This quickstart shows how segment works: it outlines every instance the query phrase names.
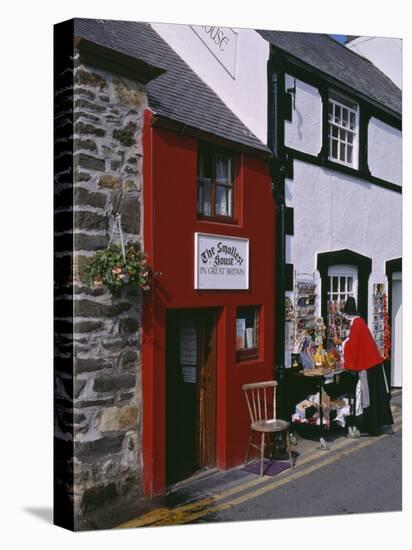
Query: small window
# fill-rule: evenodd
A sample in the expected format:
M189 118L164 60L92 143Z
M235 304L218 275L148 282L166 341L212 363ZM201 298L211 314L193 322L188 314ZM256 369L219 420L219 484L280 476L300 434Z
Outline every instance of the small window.
M234 175L235 165L233 156L226 152L214 150L206 147L202 147L199 152L197 186L197 210L200 217L215 218L221 221L234 221L235 217L235 202Z
M358 284L358 273L356 268L348 265L335 265L328 268L328 287L327 291L328 305L328 348L332 345L333 339L335 336L342 338L342 333L341 320L340 316L335 315L342 310L348 297L353 296L358 304L357 290Z
M329 97L328 110L328 126L329 160L357 169L358 167L358 158L359 114L359 110L357 105L337 95L332 95Z
M259 352L259 307L255 306L250 306L246 307L237 307L236 330L236 343L237 359L239 360L257 357Z

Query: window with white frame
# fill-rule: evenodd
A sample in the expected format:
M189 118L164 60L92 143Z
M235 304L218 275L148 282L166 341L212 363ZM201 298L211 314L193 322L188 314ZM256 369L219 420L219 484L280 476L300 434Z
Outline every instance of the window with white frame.
M342 326L342 321L339 315L336 316L343 308L348 297L354 297L358 306L358 271L355 267L347 265L335 265L328 268L328 286L327 290L328 308L328 332L327 336L328 340L328 348L335 336L343 339Z
M344 304L349 296L355 297L356 302L357 300L357 268L350 266L338 265L329 267L328 272L328 302L336 302L340 304Z
M329 95L328 114L328 131L329 153L329 160L357 169L358 167L358 151L359 129L359 112L358 105L336 94Z

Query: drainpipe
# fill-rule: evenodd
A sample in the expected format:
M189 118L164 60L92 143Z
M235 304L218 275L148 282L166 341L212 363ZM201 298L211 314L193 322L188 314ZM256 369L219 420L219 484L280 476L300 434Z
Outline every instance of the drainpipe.
M282 388L284 376L285 330L285 274L286 252L285 225L285 176L286 168L284 148L284 131L283 106L285 91L285 84L284 71L279 60L273 61L269 59L268 68L268 81L269 85L268 104L268 145L274 154L271 165L272 191L276 206L276 234L275 238L276 246L275 273L275 301L276 305L275 316L275 376L279 385L277 414L281 417L285 417L285 409L282 397Z

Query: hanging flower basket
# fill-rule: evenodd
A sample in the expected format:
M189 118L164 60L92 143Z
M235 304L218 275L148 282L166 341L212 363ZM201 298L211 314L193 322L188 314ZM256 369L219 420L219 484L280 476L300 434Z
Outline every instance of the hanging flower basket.
M146 254L140 250L136 244L127 244L123 255L122 247L117 244L113 244L106 249L95 253L85 269L86 281L89 286L96 287L104 286L114 294L126 285L135 285L146 291L150 289L152 272L147 263Z

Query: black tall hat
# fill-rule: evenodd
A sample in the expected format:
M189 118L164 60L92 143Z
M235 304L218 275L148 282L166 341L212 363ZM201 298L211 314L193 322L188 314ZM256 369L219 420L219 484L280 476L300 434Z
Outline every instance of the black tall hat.
M348 315L358 315L355 298L353 297L348 297L344 307L342 311Z

